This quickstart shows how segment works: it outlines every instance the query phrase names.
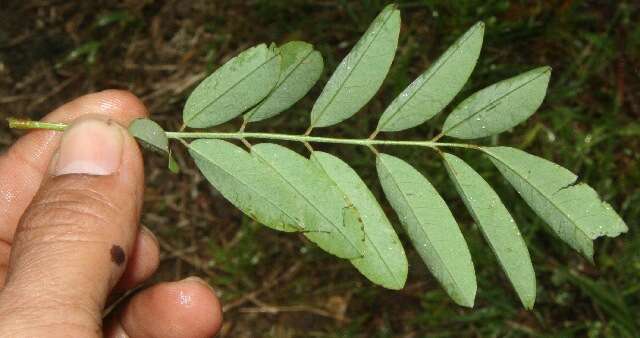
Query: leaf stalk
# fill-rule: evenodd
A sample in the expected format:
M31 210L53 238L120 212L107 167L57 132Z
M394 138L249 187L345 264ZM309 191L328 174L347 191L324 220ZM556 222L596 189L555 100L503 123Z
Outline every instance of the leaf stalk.
M30 129L42 129L59 131L63 131L66 129L67 125L63 123L57 123L37 121L30 120L26 119L22 119L11 117L6 119L11 129L21 129L25 130Z

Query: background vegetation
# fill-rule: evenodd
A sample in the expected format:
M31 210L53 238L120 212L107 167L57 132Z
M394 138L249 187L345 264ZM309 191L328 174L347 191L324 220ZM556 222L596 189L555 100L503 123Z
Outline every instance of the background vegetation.
M554 68L549 93L540 111L523 125L484 142L516 146L564 165L593 187L620 212L631 230L620 238L598 241L594 266L554 238L489 164L474 154L463 154L496 188L518 222L530 248L538 280L538 299L534 311L523 310L495 259L455 193L438 158L427 150L392 150L421 168L451 205L471 248L480 286L474 310L455 306L407 244L411 272L405 289L396 293L370 284L345 261L339 261L293 235L277 233L260 226L241 215L201 178L180 146L173 148L185 171L175 177L166 170L164 160L148 153L146 207L142 222L158 232L163 250L161 270L156 280L178 279L192 272L210 280L225 303L225 324L220 337L408 337L437 336L491 337L638 336L640 323L640 165L640 5L635 1L479 1L399 1L403 23L399 50L387 81L372 102L355 117L336 127L315 132L350 137L367 137L385 106L477 19L487 24L484 48L473 76L456 102L478 88L545 63ZM192 0L101 1L11 0L0 5L0 113L37 118L66 101L83 94L107 88L127 88L142 98L156 120L169 130L178 128L185 98L196 83L223 62L245 48L261 42L301 39L315 44L325 58L324 81L384 5L384 1L312 1L292 0L216 1ZM249 127L253 130L303 132L308 122L308 112L321 87L317 85L308 98L280 117ZM334 146L325 148L347 160L366 178L374 177L373 157L364 149ZM421 127L387 137L425 139L433 136L443 116ZM0 143L4 149L20 135L1 126ZM372 178L372 189L381 197L381 189ZM235 131L237 121L221 128Z

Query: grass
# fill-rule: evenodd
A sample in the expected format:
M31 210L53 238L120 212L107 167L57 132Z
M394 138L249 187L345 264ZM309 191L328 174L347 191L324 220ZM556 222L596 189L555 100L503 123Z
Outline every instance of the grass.
M179 145L174 150L185 172L175 177L168 173L163 160L151 154L147 158L147 193L143 223L158 232L164 252L158 280L176 279L195 272L215 285L225 305L225 323L221 337L460 337L563 337L638 336L640 317L640 184L640 78L640 8L634 1L602 2L576 1L399 1L403 19L400 47L388 78L376 97L355 117L337 126L316 131L317 136L368 137L384 107L460 35L478 19L487 23L484 47L475 73L456 101L491 83L543 64L554 67L549 93L540 111L523 125L483 142L516 146L561 164L578 174L616 208L630 227L630 232L616 239L598 240L594 266L556 239L487 162L475 153L460 153L493 184L515 217L529 246L538 280L538 298L534 310L525 312L456 194L436 156L422 149L392 150L418 166L451 205L471 249L480 285L474 310L454 306L407 244L411 276L402 292L388 291L370 284L347 263L333 258L297 237L269 231L244 217L203 180ZM168 129L178 130L182 103L195 83L237 52L259 42L300 39L311 42L324 54L326 66L323 82L385 3L381 1L189 1L149 1L136 5L82 3L14 1L0 11L0 111L35 119L62 103L81 94L105 88L127 88L143 98L155 118ZM322 86L316 86L309 97L282 116L250 126L250 131L301 132L307 127L309 109ZM319 147L347 159L368 182L377 182L372 155L365 149L330 145ZM416 129L387 136L391 139L427 139L436 134L444 114ZM19 135L2 125L1 144L8 147ZM219 129L233 131L239 126L234 122ZM380 186L371 184L375 193L382 198Z

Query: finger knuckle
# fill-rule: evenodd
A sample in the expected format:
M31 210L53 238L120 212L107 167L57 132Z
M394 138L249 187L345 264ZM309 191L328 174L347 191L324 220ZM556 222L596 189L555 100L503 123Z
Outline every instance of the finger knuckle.
M45 192L36 198L23 217L17 230L17 234L21 236L33 236L43 241L99 240L104 237L104 232L113 227L111 223L118 218L118 208L99 192L88 189L83 189L71 187L65 187Z

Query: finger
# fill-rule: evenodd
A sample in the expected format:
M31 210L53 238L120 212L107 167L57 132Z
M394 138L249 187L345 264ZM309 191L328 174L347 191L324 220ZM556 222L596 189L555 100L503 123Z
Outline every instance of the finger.
M10 243L19 219L39 188L54 151L58 146L61 133L52 131L40 130L30 132L22 137L4 154L0 158L0 214L0 246ZM91 114L104 115L125 126L133 119L146 116L147 112L141 101L129 92L117 90L108 90L83 96L64 105L47 115L43 120L59 122L70 122L81 116ZM3 262L1 255L0 262Z
M130 256L131 257L123 274L113 291L117 293L126 291L140 284L153 275L157 268L159 263L159 246L156 237L148 228L141 226L135 242L133 250Z
M22 137L4 154L0 156L0 190L0 289L4 284L6 272L13 235L19 219L37 191L46 172L47 166L53 153L57 147L61 133L52 131L40 130L31 132ZM43 119L48 121L69 122L83 115L96 114L103 115L127 126L133 119L146 116L147 112L141 101L131 93L119 90L106 90L101 92L85 95L60 107L49 114ZM133 254L132 262L138 261Z
M78 120L65 132L49 169L51 173L44 181L39 191L21 219L16 231L5 286L0 296L0 317L11 314L15 318L28 318L36 312L38 321L21 325L60 325L66 330L86 330L79 332L75 331L69 336L85 336L99 331L105 299L124 271L136 238L143 188L143 164L137 145L128 133L116 123L92 118ZM35 336L44 336L43 332L30 332Z
M212 337L220 328L222 321L222 314L220 304L212 289L202 280L198 278L188 278L183 281L159 284L144 290L132 297L122 310L109 320L105 329L105 337L110 338L122 337L141 338L147 338L161 337L165 338L182 337L203 338Z

